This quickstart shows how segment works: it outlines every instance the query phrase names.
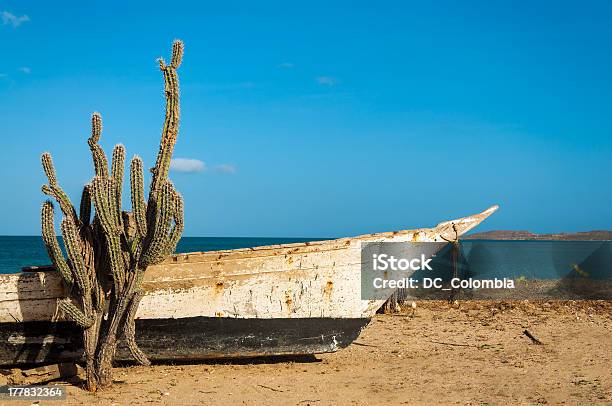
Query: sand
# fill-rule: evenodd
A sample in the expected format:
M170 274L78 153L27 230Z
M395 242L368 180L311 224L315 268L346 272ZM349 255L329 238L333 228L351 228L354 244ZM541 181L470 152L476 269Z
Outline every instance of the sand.
M113 390L92 394L67 383L69 404L129 405L134 404L257 404L302 405L468 404L472 405L523 404L564 404L569 405L612 404L612 301L545 302L464 302L452 305L445 302L420 301L414 314L377 315L354 344L336 353L304 357L243 360L232 363L212 363L118 367L115 373L117 382ZM536 344L522 332L528 330L544 344Z

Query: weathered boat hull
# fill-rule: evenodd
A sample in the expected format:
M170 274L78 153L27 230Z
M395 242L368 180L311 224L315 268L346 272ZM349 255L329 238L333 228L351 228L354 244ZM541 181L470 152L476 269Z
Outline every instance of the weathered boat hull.
M363 235L351 238L223 251L178 254L166 261L147 270L142 287L145 293L137 313L137 342L151 359L192 359L294 354L309 354L334 351L352 342L385 300L379 299L363 300L361 296L361 247L363 242L442 242L453 239L473 228L496 210L495 206L479 214L441 223L432 228ZM48 362L80 357L81 339L75 327L65 321L58 311L57 302L67 294L56 271L0 275L0 364ZM381 295L388 298L395 290L389 289ZM120 352L119 359L128 356Z
M333 352L346 347L357 338L370 319L340 318L290 318L254 319L203 317L192 317L179 319L137 319L137 343L151 360L195 360L288 355L301 355ZM0 365L45 363L78 360L82 359L82 332L70 322L38 322L0 324ZM132 359L126 347L119 345L117 360L128 360Z

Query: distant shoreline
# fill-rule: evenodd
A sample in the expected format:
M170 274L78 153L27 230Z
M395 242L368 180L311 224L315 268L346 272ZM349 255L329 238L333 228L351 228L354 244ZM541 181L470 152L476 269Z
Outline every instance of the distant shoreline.
M568 233L536 234L528 231L500 230L492 230L494 231L481 232L468 235L462 238L466 240L476 239L497 240L552 240L565 241L569 240L578 241L601 241L612 240L612 231L602 230L598 230L582 232Z

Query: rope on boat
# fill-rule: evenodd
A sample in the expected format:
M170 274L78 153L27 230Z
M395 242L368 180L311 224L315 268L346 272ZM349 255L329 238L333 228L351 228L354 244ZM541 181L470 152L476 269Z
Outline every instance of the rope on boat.
M452 259L453 274L452 278L459 278L458 265L460 246L460 241L459 236L456 225L453 222L452 227L455 234L455 238L451 240L444 237L445 236L440 235L441 238L449 243L453 244ZM451 287L451 289L448 301L452 303L458 295L460 288Z

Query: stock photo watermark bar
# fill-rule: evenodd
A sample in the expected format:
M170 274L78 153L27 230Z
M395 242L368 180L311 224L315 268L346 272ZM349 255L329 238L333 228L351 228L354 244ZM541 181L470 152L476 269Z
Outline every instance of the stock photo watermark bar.
M429 299L565 299L569 300L590 299L612 299L612 241L505 241L469 240L454 244L443 242L370 242L362 244L361 257L361 299L366 300L385 300L392 291L400 290L402 298Z

